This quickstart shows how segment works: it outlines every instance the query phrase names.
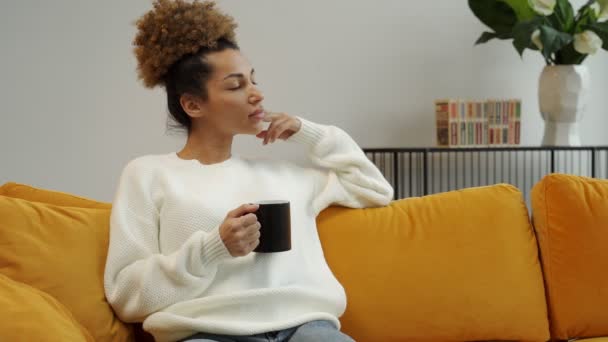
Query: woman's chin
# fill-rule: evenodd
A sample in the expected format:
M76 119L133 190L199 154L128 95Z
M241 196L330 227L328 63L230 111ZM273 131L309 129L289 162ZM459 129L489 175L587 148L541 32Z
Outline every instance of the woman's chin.
M265 129L263 123L256 123L258 124L251 125L245 129L243 130L241 134L250 135L256 135L263 131Z
M252 126L253 128L254 133L252 134L257 134L261 132L265 129L265 123L263 122L258 122Z

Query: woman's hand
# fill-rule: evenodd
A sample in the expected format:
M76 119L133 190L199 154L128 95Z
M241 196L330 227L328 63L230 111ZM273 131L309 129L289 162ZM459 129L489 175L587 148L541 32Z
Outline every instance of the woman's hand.
M244 256L248 254L258 246L259 242L261 226L254 213L260 206L256 204L244 204L228 213L224 221L220 226L219 231L220 237L232 257Z
M256 137L264 140L263 144L272 143L277 139L286 140L301 129L301 121L298 119L285 113L273 113L267 112L263 120L271 123L267 129L257 134Z

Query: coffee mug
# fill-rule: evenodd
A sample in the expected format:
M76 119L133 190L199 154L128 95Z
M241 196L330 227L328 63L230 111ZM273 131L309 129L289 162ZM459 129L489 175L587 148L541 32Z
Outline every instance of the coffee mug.
M283 252L291 249L291 229L290 206L290 202L282 200L269 200L256 202L259 206L255 214L259 223L261 224L260 231L260 243L254 250L254 252L262 253Z

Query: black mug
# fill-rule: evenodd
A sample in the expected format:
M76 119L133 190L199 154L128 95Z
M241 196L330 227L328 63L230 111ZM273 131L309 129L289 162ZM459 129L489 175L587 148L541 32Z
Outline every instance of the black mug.
M291 229L290 206L290 202L282 200L273 200L269 201L262 201L256 202L259 206L255 214L259 223L261 224L260 231L260 244L252 251L260 253L266 253L281 252L291 250Z

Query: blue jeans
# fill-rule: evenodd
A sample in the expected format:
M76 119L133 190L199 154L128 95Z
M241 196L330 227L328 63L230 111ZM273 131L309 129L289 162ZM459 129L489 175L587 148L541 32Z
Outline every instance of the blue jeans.
M246 336L240 336L220 335L204 333L198 333L180 341L181 342L281 342L285 341L294 342L355 342L352 338L340 332L330 321L319 320L306 323L296 327L283 330Z

